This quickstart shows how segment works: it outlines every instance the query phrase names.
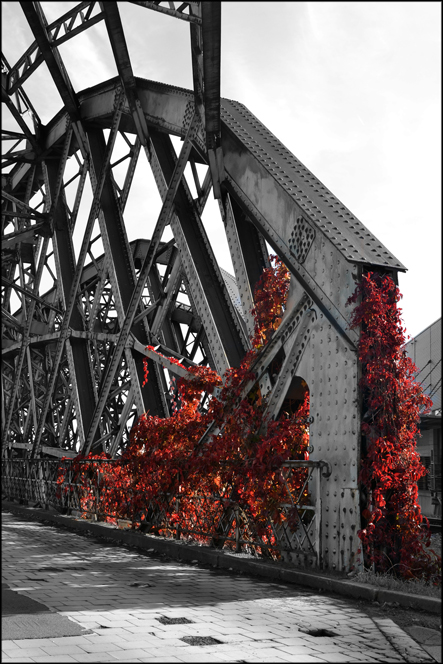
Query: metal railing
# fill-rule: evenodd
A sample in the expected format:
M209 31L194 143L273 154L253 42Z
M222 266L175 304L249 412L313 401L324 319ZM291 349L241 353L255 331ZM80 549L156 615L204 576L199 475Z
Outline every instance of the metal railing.
M178 485L176 491L168 494L159 494L145 503L138 497L137 512L133 506L132 488L122 489L119 498L119 509L117 514L109 506L108 496L113 488L107 483L106 464L122 463L118 460L76 461L76 469L81 464L89 464L80 483L72 460L24 459L4 459L2 463L2 493L6 498L27 504L31 502L46 508L50 506L62 512L97 520L126 519L134 526L139 523L142 530L166 537L198 541L216 548L226 548L238 553L243 552L291 561L299 565L321 568L321 477L330 475L329 465L323 461L286 461L280 469L287 499L278 506L279 517L267 514L258 519L253 517L246 507L226 494L181 493ZM295 490L291 486L291 473L304 470L302 485Z

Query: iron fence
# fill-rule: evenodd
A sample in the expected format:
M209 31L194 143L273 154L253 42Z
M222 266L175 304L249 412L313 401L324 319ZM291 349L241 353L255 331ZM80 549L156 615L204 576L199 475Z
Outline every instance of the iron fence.
M323 461L286 461L280 469L281 477L286 493L286 500L278 505L278 515L252 515L249 509L225 493L207 495L202 492L182 493L177 485L177 491L166 494L159 494L145 503L138 497L143 506L135 511L133 504L133 488L121 488L118 514L111 508L108 498L111 492L115 500L115 488L108 483L105 464L122 463L118 460L76 461L76 464L87 464L80 483L71 460L27 459L4 459L2 463L2 493L6 498L47 508L52 507L61 512L95 520L127 520L130 525L155 535L200 542L219 549L226 548L237 553L245 552L264 557L280 558L305 566L321 568L321 478L330 474L329 465ZM291 484L291 473L304 469L303 482L295 491Z

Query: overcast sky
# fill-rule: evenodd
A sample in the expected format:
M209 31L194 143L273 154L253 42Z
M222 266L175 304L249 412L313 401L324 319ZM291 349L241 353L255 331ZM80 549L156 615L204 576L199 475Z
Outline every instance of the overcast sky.
M403 315L407 333L413 337L441 316L441 4L437 2L222 2L222 96L243 102L368 228L409 270L400 276ZM127 3L118 3L136 76L192 88L192 78L188 23ZM59 47L76 92L117 74L103 21ZM18 2L2 2L2 50L12 66L33 40ZM43 64L24 86L45 124L63 104ZM213 199L204 220L221 266L233 272ZM129 210L127 222L130 239L150 235L140 231L139 204ZM42 2L49 23L77 3ZM146 163L139 166L141 180L134 182L134 201L145 194ZM152 205L153 223L160 203Z

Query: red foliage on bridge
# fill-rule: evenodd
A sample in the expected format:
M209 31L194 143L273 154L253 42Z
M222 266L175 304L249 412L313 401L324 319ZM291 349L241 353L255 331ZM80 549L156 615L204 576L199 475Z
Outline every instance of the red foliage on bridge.
M223 501L238 504L264 543L272 544L274 539L268 518L275 524L286 518L278 507L289 499L280 472L281 464L288 459L305 459L309 438L308 427L309 395L293 414L284 414L276 420L265 418L266 395L262 395L258 384L251 390L244 388L256 378L251 367L258 354L280 324L288 291L290 275L278 257L271 257L272 266L264 271L255 291L255 329L251 348L239 367L228 369L222 379L215 371L206 367L193 367L188 370L189 379L178 378L174 411L169 418L161 418L145 413L132 429L130 443L122 456L120 464L106 464L106 482L101 483L102 505L112 515L131 518L137 513L141 519L157 501L159 509L168 503L166 516L169 523L180 522L181 530L194 529L200 523L203 532L214 531L215 514ZM306 469L294 470L286 481L294 491L303 486ZM207 409L201 407L202 393L212 394L216 387L221 388L218 396L212 395ZM213 432L202 444L202 436L211 424ZM86 469L78 464L75 469L85 477ZM103 455L88 455L90 460L107 458ZM166 497L179 495L179 503ZM147 361L144 370L148 380ZM290 520L296 515L288 514Z
M208 532L216 540L221 514L228 514L233 504L239 507L265 546L275 542L270 520L275 525L287 518L292 528L297 515L279 509L288 496L279 470L286 460L307 458L309 395L292 414L285 413L275 420L266 418L266 395L262 395L253 372L254 361L281 323L289 285L289 273L277 257L272 257L272 266L264 271L255 291L255 327L251 348L239 367L227 370L223 378L207 366L188 369L188 377L176 381L174 412L166 419L144 414L132 429L130 443L119 461L101 465L102 470L106 466L100 486L101 510L114 518L130 518L139 526L155 508L163 511L167 524L179 524L183 533L193 531L193 538L208 542ZM357 304L351 316L351 327L360 327L359 357L362 372L360 387L363 407L360 482L366 501L362 514L363 527L359 534L364 549L365 563L380 571L391 571L405 578L419 577L434 581L438 572L438 559L424 550L429 544L429 527L425 527L417 499L417 481L426 472L416 451L416 440L420 413L430 408L431 402L414 379L416 368L404 351L405 336L397 304L401 296L391 277L368 272L347 304ZM90 470L80 454L72 464L73 480L88 486L98 460L110 459L108 454L90 455ZM295 491L303 486L307 471L299 468L290 475L290 489ZM202 393L212 394L207 407L202 409ZM204 437L210 425L212 434ZM64 470L58 480L63 484ZM194 535L200 527L201 537Z
M374 564L377 571L389 571L406 578L420 577L433 578L437 573L436 558L424 549L429 545L430 532L426 517L422 516L418 500L417 482L427 471L421 463L416 448L420 413L428 412L433 403L414 379L417 368L403 349L406 339L401 320L401 309L396 305L402 296L390 277L369 272L364 275L353 296L349 299L348 304L357 303L351 318L351 327L360 327L359 356L362 372L360 386L363 409L362 418L362 458L359 478L367 501L362 517L364 528L358 533L364 547L365 560L368 565Z

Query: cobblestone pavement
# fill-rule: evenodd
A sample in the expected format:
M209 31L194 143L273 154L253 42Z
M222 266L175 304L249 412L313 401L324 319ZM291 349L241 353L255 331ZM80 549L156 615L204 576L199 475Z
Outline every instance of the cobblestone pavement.
M431 661L415 642L390 620L374 621L345 600L332 598L291 585L266 582L244 576L217 572L200 566L170 561L149 553L145 555L122 546L110 546L70 532L19 518L3 512L3 580L11 589L35 599L93 632L82 636L2 641L2 662L11 662L251 662L420 662ZM211 637L217 641L207 646L185 642L185 637ZM185 618L190 622L178 624L162 624L163 619Z

